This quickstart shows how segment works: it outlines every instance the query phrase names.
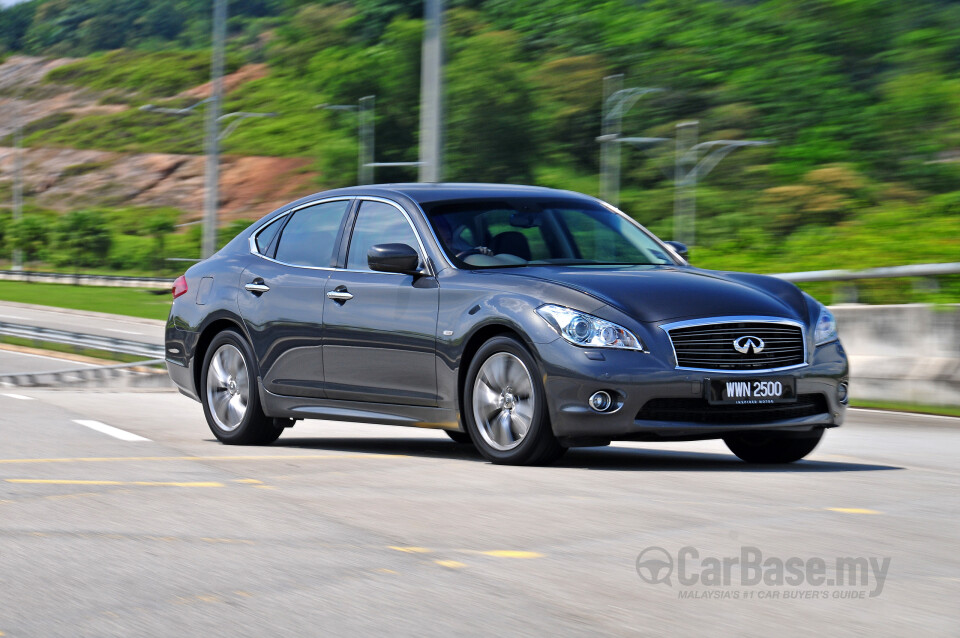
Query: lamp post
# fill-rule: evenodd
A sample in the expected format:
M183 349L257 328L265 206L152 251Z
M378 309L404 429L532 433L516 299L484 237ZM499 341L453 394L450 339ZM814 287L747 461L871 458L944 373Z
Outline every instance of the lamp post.
M205 174L205 201L203 229L202 258L208 258L216 252L216 235L218 220L219 186L219 144L225 139L245 120L253 118L277 117L278 113L259 113L240 111L218 115L211 125L209 112L216 108L216 101L212 96L183 109L160 107L150 104L139 107L143 111L178 116L188 116L194 114L199 106L208 104L207 138L205 143L207 159ZM234 119L221 133L220 124L230 119Z
M14 148L13 167L14 175L12 191L13 201L12 220L17 221L22 218L23 210L23 158L22 139L23 135L22 118L22 105L18 105L14 134ZM23 270L23 251L19 248L15 248L12 257L12 270L17 271Z
M603 98L601 122L601 136L597 139L601 144L601 160L600 191L601 198L614 206L619 206L620 176L620 143L631 143L637 145L651 144L667 141L663 138L622 138L622 118L637 102L642 97L650 93L663 91L664 89L647 87L622 89L624 75L618 74L604 77L603 84Z
M422 47L421 74L421 95L419 157L419 182L440 182L442 175L442 158L443 136L442 128L443 112L443 48L442 44L443 22L443 0L425 0L424 14L425 28Z
M380 167L398 167L423 166L422 162L375 162L375 96L371 95L360 98L357 105L321 104L313 107L317 109L340 111L356 111L358 115L358 184L372 184L375 180L375 168Z
M757 140L719 140L697 143L699 121L679 122L676 127L675 190L674 239L691 247L695 242L696 188L698 179L709 174L721 160L733 151L739 148L768 145L773 142Z

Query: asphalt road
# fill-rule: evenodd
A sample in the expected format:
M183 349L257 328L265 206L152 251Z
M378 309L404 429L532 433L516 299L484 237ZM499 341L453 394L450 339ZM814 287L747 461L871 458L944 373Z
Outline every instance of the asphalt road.
M109 314L57 308L4 301L0 301L0 322L40 327L153 344L163 344L165 322L161 321Z
M778 470L741 464L717 442L627 445L573 451L555 468L496 467L435 431L320 422L298 425L270 447L232 448L213 442L197 403L168 392L134 394L0 389L0 636L112 636L637 636L957 636L960 631L960 469L960 429L954 420L853 411L847 425L829 435L809 460ZM800 584L742 584L735 564L728 585L688 584L691 574L707 578L708 558L739 557L743 547L756 548L771 565L794 557L812 570ZM826 578L835 580L834 557L862 557L885 566L854 586L823 584L813 560L826 560ZM637 556L654 545L677 563L668 583L654 583L647 552L638 574ZM678 552L687 545L697 551L702 563L687 562L680 572Z
M36 354L11 351L0 349L0 374L31 373L37 373L79 369L93 366L93 364L55 357L49 357Z

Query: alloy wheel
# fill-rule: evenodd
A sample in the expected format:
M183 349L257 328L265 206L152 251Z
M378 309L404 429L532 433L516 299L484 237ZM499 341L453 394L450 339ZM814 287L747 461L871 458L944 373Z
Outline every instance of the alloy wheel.
M226 432L231 432L237 429L243 421L250 397L249 373L243 355L237 347L229 343L220 346L211 358L207 373L206 396L211 415L218 428Z
M473 389L473 415L479 431L486 443L496 450L507 451L515 448L521 444L532 426L535 412L535 396L532 376L523 361L512 353L498 352L489 357L483 364L477 374Z

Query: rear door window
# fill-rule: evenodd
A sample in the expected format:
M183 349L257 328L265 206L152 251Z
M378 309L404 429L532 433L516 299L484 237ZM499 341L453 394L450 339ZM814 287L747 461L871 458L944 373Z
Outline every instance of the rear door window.
M339 200L319 204L298 210L282 230L275 256L276 260L291 265L313 267L331 267L336 240L344 217L350 206L350 200Z

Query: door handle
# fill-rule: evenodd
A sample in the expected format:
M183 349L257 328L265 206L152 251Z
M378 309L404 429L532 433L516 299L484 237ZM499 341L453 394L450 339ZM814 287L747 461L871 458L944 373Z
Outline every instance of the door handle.
M261 279L260 283L255 282L246 284L244 288L248 291L258 295L266 292L270 290L270 287L264 284Z
M344 302L352 299L353 295L345 290L334 290L326 293L327 298L336 301L340 302Z

